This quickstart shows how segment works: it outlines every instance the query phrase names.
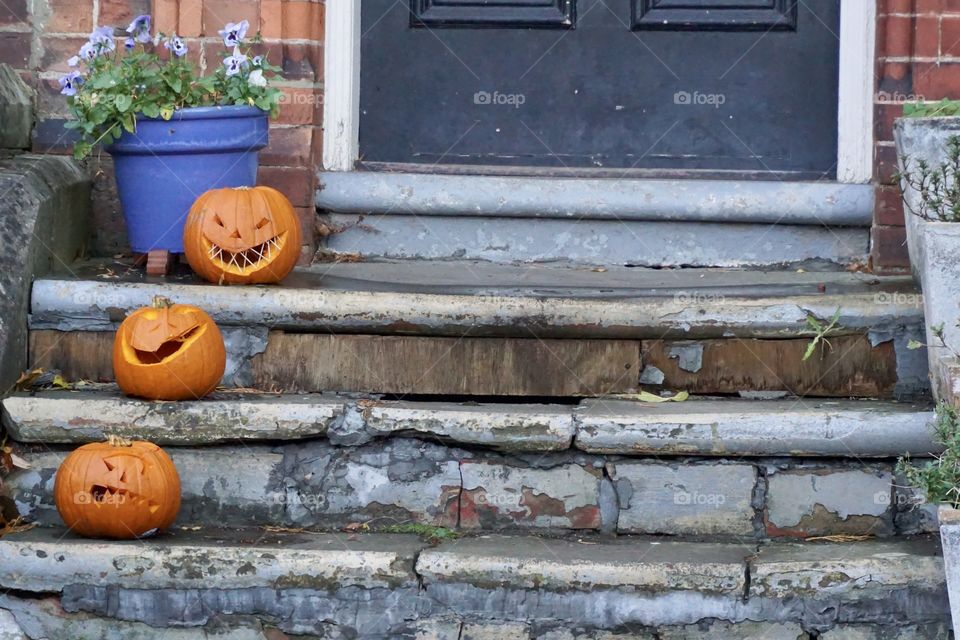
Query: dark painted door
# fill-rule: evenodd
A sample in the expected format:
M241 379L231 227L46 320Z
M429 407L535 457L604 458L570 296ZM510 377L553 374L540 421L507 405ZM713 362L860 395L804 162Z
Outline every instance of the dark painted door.
M696 172L802 178L830 177L835 173L837 128L839 0L362 0L360 152L363 164L420 163L437 166L469 165L473 171L535 166L560 172L585 169L642 169L683 175Z

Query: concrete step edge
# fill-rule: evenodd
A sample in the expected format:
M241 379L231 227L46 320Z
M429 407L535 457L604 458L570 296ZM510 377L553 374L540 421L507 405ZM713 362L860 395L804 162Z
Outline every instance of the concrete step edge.
M377 438L400 436L434 437L467 446L490 447L505 451L560 451L573 448L590 453L640 455L894 457L908 453L919 457L938 451L931 438L933 413L928 405L875 401L822 400L793 398L770 400L691 399L684 402L655 404L615 398L588 399L573 405L529 403L508 404L437 401L391 401L324 394L280 394L218 393L205 400L177 402L154 402L125 397L111 386L98 391L50 391L16 394L3 400L2 422L13 439L24 443L77 444L103 440L110 435L149 440L161 445L198 446L237 442L300 440L325 436L337 444L360 445Z
M143 541L113 542L82 540L56 529L38 529L5 537L0 546L0 588L15 589L13 597L27 593L59 594L64 610L87 612L160 626L198 626L219 613L265 615L288 632L315 632L313 625L332 623L367 628L368 637L390 637L399 625L448 618L507 627L513 634L530 622L552 620L580 629L640 629L670 625L759 624L765 631L828 630L851 623L897 628L945 623L949 612L942 562L935 537L893 542L770 544L757 546L643 538L548 539L535 536L489 536L448 541L437 546L411 536L368 534L332 536L326 534L203 531L181 532ZM23 614L18 598L4 596L0 606ZM187 595L205 604L202 618L194 606L183 606ZM579 632L556 639L602 637Z
M752 337L761 339L812 336L806 321L808 314L827 319L841 309L835 333L866 333L880 341L895 339L913 326L923 329L922 297L916 292L896 294L882 290L841 293L747 297L666 290L663 296L623 296L608 298L583 298L555 295L476 295L318 288L267 287L226 287L172 283L141 283L82 280L40 279L32 285L30 328L66 331L112 331L129 311L147 305L157 295L204 308L220 326L265 327L290 331L451 336L476 336L641 339Z

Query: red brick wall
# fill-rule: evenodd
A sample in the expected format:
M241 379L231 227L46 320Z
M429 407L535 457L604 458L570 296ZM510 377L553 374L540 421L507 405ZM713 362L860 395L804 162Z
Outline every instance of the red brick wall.
M39 152L68 152L62 122L67 115L65 100L59 93L58 77L67 69L66 60L77 52L95 25L126 26L135 15L152 13L156 29L185 37L195 62L204 57L207 65L218 64L217 54L223 46L216 32L227 23L246 19L264 35L264 48L273 64L282 64L284 80L278 83L285 93L279 119L271 122L270 145L261 153L259 182L281 189L292 201L301 217L305 241L304 258L312 255L315 220L313 201L322 142L323 44L325 3L321 0L28 0L1 0L0 5L0 62L10 63L37 91L38 122L34 147ZM113 188L109 159L91 161L97 185L94 191L97 238L93 240L100 253L114 253L124 249L123 231Z
M944 98L960 98L960 0L879 0L877 34L877 93L875 105L875 176L877 201L872 232L872 258L875 269L883 271L907 267L909 262L905 245L903 209L898 188L893 178L897 161L892 130L894 119L900 115L904 100L920 99L935 101Z

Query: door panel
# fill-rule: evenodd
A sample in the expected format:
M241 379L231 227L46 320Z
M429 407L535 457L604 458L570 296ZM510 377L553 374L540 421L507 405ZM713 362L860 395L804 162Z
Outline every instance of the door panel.
M633 7L633 29L649 30L706 29L739 30L796 30L798 4L796 0L631 0Z
M364 162L543 168L570 171L578 169L742 173L764 177L820 178L833 176L836 162L839 7L838 0L807 0L783 14L783 0L503 0L362 0L360 151ZM554 12L568 8L575 28L557 31L555 23L517 29L518 10ZM645 18L658 11L671 13L666 26L646 31ZM441 30L422 22L441 7L447 14ZM782 21L756 32L757 23L778 17Z
M415 27L462 27L485 28L507 28L540 27L569 28L574 24L575 0L488 0L482 3L475 0L411 0L411 25Z

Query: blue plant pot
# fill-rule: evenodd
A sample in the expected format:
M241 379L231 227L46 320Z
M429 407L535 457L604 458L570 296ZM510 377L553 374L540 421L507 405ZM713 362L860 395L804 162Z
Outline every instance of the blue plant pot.
M126 133L104 149L113 156L119 194L132 251L142 253L157 249L183 253L183 227L190 207L201 194L213 188L251 186L256 184L259 150L268 144L268 115L257 107L223 106L188 108L176 111L170 121L138 117L136 134Z

